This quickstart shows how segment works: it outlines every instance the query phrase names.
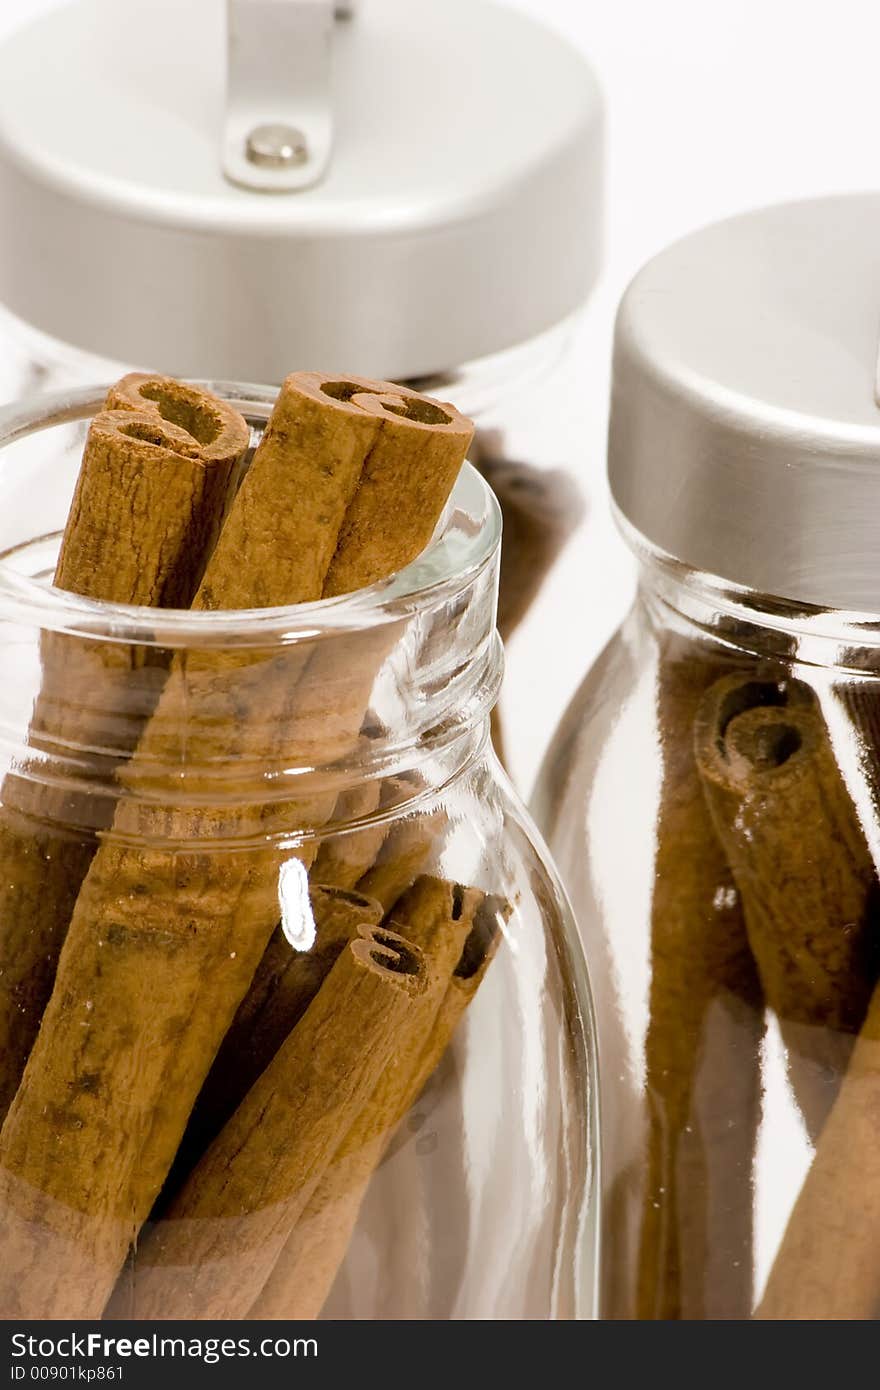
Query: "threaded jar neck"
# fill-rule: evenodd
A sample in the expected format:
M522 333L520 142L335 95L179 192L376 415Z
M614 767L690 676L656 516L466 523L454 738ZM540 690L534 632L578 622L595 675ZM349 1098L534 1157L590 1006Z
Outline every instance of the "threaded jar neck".
M677 628L691 635L723 644L757 660L799 662L837 673L880 677L880 614L862 613L805 605L730 584L717 576L693 568L650 546L644 538L623 523L624 536L639 561L639 602L646 606L656 626Z
M500 531L498 504L477 473L465 467L431 545L413 564L381 584L345 597L286 608L227 612L173 611L97 603L57 589L49 582L88 420L104 401L102 390L43 398L0 412L0 540L0 763L6 775L4 801L13 811L45 818L72 832L118 830L120 802L148 810L127 820L148 838L176 840L185 821L185 840L245 843L304 839L402 812L431 796L477 754L501 681L502 653L495 629ZM257 388L212 387L246 415L256 444L270 412L274 393ZM379 790L376 797L355 794L368 786Z

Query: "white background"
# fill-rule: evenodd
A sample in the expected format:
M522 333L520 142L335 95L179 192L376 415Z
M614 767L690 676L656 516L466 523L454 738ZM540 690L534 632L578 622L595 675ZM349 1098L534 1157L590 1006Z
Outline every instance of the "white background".
M567 618L572 640L559 641L560 624L530 623L510 652L511 693L516 695L519 742L514 763L519 782L527 787L558 717L591 658L619 618L632 589L631 565L608 520L604 494L603 461L610 345L615 306L622 290L639 265L668 241L707 221L762 203L811 194L876 186L880 177L880 8L871 0L605 0L504 0L556 27L582 49L600 73L608 103L609 159L606 269L578 342L579 402L572 456L585 478L591 501L590 528L562 560L550 590L559 619ZM59 0L0 0L0 33L53 6Z

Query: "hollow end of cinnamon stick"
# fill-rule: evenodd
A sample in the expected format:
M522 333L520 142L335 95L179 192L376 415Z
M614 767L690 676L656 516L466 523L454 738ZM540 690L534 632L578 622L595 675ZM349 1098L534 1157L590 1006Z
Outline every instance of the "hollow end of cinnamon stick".
M712 687L700 706L695 724L694 745L702 773L723 784L748 786L756 776L782 768L804 751L808 754L814 751L822 727L818 703L809 688L800 682L733 675L724 678Z
M95 599L151 607L189 607L219 535L236 472L249 443L250 432L241 415L225 409L216 439L208 446L147 403L141 410L132 406L103 410L91 421L76 488L57 563L54 581L58 587ZM207 416L223 405L204 392L194 393Z
M250 442L250 430L240 413L232 406L212 393L167 376L132 372L110 388L105 401L105 411L133 411L142 416L154 416L194 442L197 451L193 456L201 457L205 462L226 459L241 459Z
M474 425L452 406L423 396L405 387L354 377L335 383L324 380L316 389L339 397L378 422L374 444L365 461L361 483L344 521L323 590L327 597L348 593L385 579L413 562L429 543L462 466L474 434Z

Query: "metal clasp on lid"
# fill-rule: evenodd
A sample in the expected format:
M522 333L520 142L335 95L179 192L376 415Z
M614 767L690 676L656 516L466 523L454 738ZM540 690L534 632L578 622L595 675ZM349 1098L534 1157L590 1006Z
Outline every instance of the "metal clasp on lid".
M334 21L351 17L357 0L241 0L227 0L228 30L228 71L226 116L223 143L223 166L226 177L236 184L255 191L286 192L305 189L320 181L329 163L332 145L331 67Z

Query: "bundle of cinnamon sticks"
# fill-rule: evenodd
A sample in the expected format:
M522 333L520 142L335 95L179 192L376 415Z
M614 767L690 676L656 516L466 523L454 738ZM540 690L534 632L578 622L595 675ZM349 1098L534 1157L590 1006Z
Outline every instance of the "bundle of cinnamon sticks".
M775 1016L785 1048L791 1090L816 1151L756 1314L770 1319L880 1316L880 1181L872 1183L878 1163L878 981L880 977L880 882L853 795L842 774L823 706L812 690L780 664L750 664L743 652L684 634L663 633L659 648L658 712L663 769L652 920L650 1018L646 1042L647 1143L637 1275L621 1315L654 1318L749 1317L754 1307L753 1172L761 1103L760 1054L765 1017ZM863 688L849 707L852 735L869 763L877 764L869 717L877 706Z
M342 786L306 776L294 791L270 792L276 769L338 766L357 745L390 635L365 631L342 660L332 642L317 647L207 644L171 654L71 634L47 635L26 756L6 774L0 803L0 1315L9 1318L317 1317L346 1251L364 1192L393 1132L440 1061L501 940L510 906L496 896L436 876L445 820L441 809L393 814L424 789L404 777ZM161 377L133 374L114 386L91 426L55 577L57 585L96 600L201 611L267 609L351 593L398 572L429 544L470 444L474 427L451 407L386 383L302 373L287 378L257 448L242 416L208 392ZM43 762L71 744L79 751L82 785L40 777Z

